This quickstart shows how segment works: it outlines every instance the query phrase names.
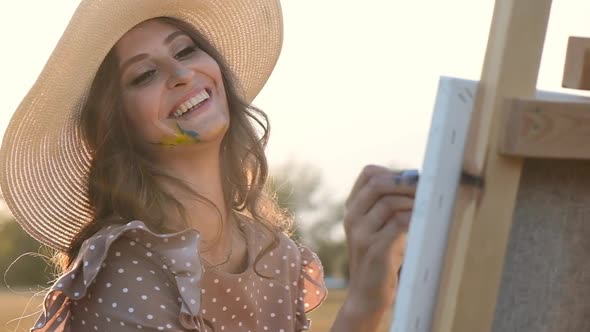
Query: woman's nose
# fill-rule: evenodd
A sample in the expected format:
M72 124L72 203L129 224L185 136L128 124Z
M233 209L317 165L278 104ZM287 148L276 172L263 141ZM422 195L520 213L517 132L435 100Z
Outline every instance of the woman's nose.
M184 67L180 67L176 66L178 67L171 68L171 73L168 84L170 88L171 88L191 83L191 82L193 78L193 72L189 69Z

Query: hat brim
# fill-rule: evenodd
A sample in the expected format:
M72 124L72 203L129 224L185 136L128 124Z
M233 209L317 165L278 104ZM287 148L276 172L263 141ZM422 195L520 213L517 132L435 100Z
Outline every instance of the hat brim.
M0 189L7 204L16 219L28 233L42 243L58 250L67 250L80 230L92 221L92 211L87 195L87 178L91 157L76 124L97 70L110 50L125 33L141 22L158 17L168 17L187 22L208 40L224 58L235 77L239 91L247 102L251 102L263 87L278 60L283 38L281 9L279 0L84 0L80 4L37 80L15 112L6 130L0 152L0 161L3 168L0 177Z

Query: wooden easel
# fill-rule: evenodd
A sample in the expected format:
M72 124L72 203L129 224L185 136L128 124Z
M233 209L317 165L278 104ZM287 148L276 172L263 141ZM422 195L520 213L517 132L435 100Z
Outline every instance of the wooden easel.
M432 201L439 199L438 209L444 210L443 195L435 196L434 186L429 187L429 202L419 202L421 183L418 189L417 204L420 212L410 230L408 248L392 330L398 332L425 331L458 332L511 331L590 331L590 161L590 100L580 97L557 94L538 94L536 84L552 0L496 0L483 70L472 101L473 110L465 133L462 161L449 183L455 180L448 225L448 235L428 235L428 223L437 224L442 220L422 220L435 205ZM590 41L582 38L570 38L563 87L590 90ZM433 244L445 244L440 271L426 261L436 256L427 247ZM446 237L444 241L426 241L428 236ZM453 140L457 133L453 128Z

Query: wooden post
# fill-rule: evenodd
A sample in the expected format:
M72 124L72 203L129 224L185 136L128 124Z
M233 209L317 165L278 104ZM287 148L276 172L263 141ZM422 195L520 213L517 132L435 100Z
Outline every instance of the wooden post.
M562 84L563 87L568 88L584 90L590 90L590 39L579 37L570 37L568 41L568 47L567 51Z
M479 177L483 180L483 189L461 185L457 194L452 225L432 331L457 332L485 332L491 329L496 301L522 166L522 159L505 157L498 153L498 144L503 104L506 97L530 97L534 96L551 4L551 0L498 0L495 5L494 14L482 73L476 97L475 106L463 161L463 170L472 176Z

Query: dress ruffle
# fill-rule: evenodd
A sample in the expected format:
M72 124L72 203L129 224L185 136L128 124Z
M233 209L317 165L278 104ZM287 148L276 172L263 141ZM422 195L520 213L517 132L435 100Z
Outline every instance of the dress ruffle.
M327 295L327 290L325 286L323 267L319 258L313 251L306 247L299 247L301 264L301 270L299 279L296 320L296 331L305 331L310 328L311 322L307 317L306 313L310 312L319 306L323 302Z
M172 234L156 234L149 230L142 221L132 221L123 225L111 225L99 231L83 243L77 256L70 269L60 277L50 289L44 300L44 310L31 330L32 332L69 331L67 324L71 314L70 309L73 302L84 298L87 294L88 287L95 282L97 276L105 265L105 260L113 243L122 238L129 239L132 246L136 244L146 248L145 252L149 259L160 262L163 270L168 270L176 282L180 296L180 309L178 316L180 325L187 329L192 330L204 331L204 323L200 314L201 306L201 292L199 286L203 273L203 269L200 259L199 252L200 234L194 230L187 230Z

